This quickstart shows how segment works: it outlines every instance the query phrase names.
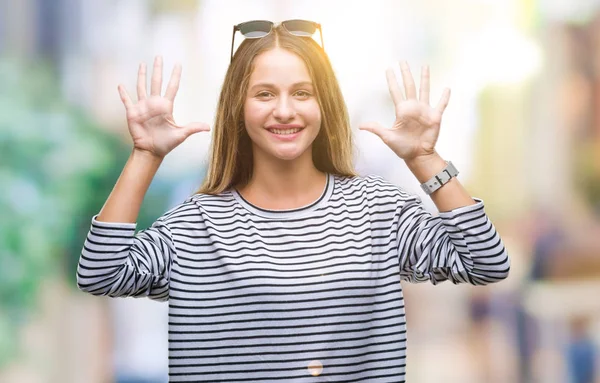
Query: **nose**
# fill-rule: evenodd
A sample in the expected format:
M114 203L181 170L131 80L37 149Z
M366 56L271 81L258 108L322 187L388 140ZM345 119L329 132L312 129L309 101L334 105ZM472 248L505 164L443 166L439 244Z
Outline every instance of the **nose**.
M295 117L296 113L292 101L289 97L285 96L281 96L277 101L273 111L273 116L278 120L283 121L287 121L291 120Z

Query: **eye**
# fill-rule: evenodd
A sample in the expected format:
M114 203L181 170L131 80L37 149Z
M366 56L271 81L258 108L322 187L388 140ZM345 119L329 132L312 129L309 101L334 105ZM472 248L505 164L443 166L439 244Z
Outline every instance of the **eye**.
M307 98L313 95L307 91L303 90L300 90L296 92L295 95L301 98Z
M256 97L261 98L270 98L272 95L272 93L266 91L262 91L258 93L257 92Z

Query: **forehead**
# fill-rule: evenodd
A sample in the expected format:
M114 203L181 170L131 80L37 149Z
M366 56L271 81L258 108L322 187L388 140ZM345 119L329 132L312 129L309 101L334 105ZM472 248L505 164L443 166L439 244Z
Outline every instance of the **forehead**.
M287 50L279 48L275 48L264 52L257 56L254 60L253 70L250 77L250 86L254 83L261 82L265 82L281 84L294 83L311 80L308 69L303 60L297 55Z

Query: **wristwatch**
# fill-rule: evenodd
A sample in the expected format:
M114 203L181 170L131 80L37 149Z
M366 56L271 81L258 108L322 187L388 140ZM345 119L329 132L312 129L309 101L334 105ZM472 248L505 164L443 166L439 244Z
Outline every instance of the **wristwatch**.
M421 187L428 196L450 181L451 178L456 177L459 173L458 171L450 161L446 161L447 165L443 170L421 185Z

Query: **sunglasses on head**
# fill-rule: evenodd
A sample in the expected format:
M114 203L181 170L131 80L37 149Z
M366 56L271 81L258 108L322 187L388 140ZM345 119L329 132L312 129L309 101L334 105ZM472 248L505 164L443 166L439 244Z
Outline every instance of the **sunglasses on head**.
M256 39L264 37L270 34L275 25L273 22L265 20L253 20L238 24L233 27L230 61L231 62L233 58L234 41L236 32L239 31L245 38ZM297 19L293 20L287 20L280 23L287 32L293 35L301 37L312 37L312 36L318 28L321 42L321 47L324 48L321 24L312 21Z

